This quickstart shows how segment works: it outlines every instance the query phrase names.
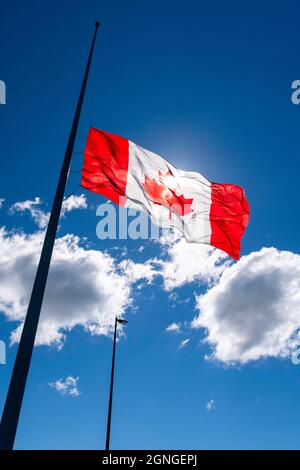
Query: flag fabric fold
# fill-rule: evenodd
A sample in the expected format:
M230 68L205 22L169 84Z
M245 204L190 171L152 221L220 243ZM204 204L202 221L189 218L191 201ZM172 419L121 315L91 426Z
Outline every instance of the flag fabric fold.
M206 243L222 250L235 259L240 259L240 243L249 220L250 210L245 194L244 189L237 185L214 183L209 181L199 173L180 170L160 156L137 145L129 140L91 127L89 132L85 149L81 183L84 188L107 197L117 204L127 207L147 212L154 223L162 227L175 227L180 230L188 242Z

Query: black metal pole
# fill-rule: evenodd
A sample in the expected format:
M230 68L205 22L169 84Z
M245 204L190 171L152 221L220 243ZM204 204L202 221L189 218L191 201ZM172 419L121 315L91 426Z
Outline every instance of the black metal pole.
M53 249L68 175L74 147L81 111L86 89L97 33L100 23L96 21L95 29L81 88L69 137L61 170L56 192L46 233L28 308L14 366L0 425L0 450L12 450L13 448L27 379L42 305Z
M111 424L112 404L113 392L114 378L115 358L116 344L117 322L117 317L115 320L114 334L113 347L112 359L111 376L110 389L109 402L108 411L107 426L106 441L106 445L105 450L109 450L110 446L110 436Z
M109 450L110 448L110 435L111 425L112 405L113 395L114 377L115 361L116 345L117 325L118 323L122 324L126 324L129 323L125 320L116 318L115 319L114 333L113 348L112 359L111 376L110 389L109 402L108 411L107 426L106 441L106 445L105 450Z

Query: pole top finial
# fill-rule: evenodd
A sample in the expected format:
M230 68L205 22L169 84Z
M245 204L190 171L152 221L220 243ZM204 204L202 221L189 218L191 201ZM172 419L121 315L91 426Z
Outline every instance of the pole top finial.
M95 27L98 28L100 27L100 22L98 21L95 22Z

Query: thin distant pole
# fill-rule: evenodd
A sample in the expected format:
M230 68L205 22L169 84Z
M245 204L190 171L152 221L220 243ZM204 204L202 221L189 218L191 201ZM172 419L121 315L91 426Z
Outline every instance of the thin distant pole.
M68 175L73 152L79 122L86 89L97 33L100 23L96 21L95 29L79 96L69 137L54 199L47 229L42 249L35 279L21 337L16 357L0 425L0 450L12 450L14 444L23 398L31 361L34 344L44 295L59 220Z
M106 441L106 445L105 449L106 451L110 449L110 439L111 423L112 407L113 393L114 381L115 359L116 347L117 325L118 323L125 324L127 324L127 321L121 319L115 318L114 333L113 346L112 359L111 376L110 389L109 400L108 411L107 426Z
M108 412L107 425L106 442L106 446L105 450L109 450L110 446L110 435L111 425L112 403L113 394L114 376L115 360L116 342L117 322L117 318L115 319L114 334L113 347L112 360L111 375L110 390L109 401Z

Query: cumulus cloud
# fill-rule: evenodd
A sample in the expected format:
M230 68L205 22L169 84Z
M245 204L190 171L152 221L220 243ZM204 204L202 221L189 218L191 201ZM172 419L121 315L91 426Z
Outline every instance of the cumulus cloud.
M215 282L226 268L231 262L225 253L212 247L203 244L191 243L187 243L185 239L175 233L170 233L161 238L160 243L166 258L156 260L157 264L160 268L164 283L164 288L169 291L175 288L180 287L187 283L191 283L196 281L208 284Z
M179 345L179 349L183 349L190 341L191 340L187 338L187 339L182 340Z
M204 294L196 296L198 314L189 326L206 330L205 342L212 348L208 357L229 364L241 364L267 357L287 357L300 344L300 255L271 248L263 248L246 256L234 263L221 251L201 244L190 244L176 234L166 234L160 241L161 256L138 264L129 259L116 259L108 253L90 249L73 233L56 240L36 342L37 345L54 345L58 348L62 347L70 330L76 326L80 326L92 335L110 335L113 329L115 315L122 317L128 307L132 305L132 285L141 280L150 284L156 276L162 276L164 289L169 293L170 299L178 304L190 300L181 301L174 289L193 282L201 283L207 290ZM0 228L0 309L8 320L19 322L11 336L11 343L19 340L44 236L41 231L29 235ZM40 209L41 199L29 200L15 203L11 208L12 213L28 211L42 230L46 226L48 215ZM64 201L63 215L72 210L87 207L85 196L71 196ZM167 325L166 332L177 332L188 336L187 321ZM179 348L185 347L190 342L188 338L181 341Z
M70 234L57 239L54 250L39 325L36 341L36 345L54 345L59 348L63 346L68 331L79 325L92 335L109 335L113 329L115 315L122 317L127 309L131 304L131 285L141 277L151 278L149 269L143 269L140 265L135 269L133 264L127 272L124 266L120 266L113 257L106 253L86 248L78 236ZM0 309L5 315L8 320L19 322L19 326L11 333L11 342L15 343L19 340L30 294L44 237L42 232L27 235L23 233L8 232L5 228L0 228Z
M40 229L45 229L49 221L50 213L46 212L40 208L42 202L39 197L35 197L33 200L29 200L17 202L13 204L10 208L10 213L13 214L18 212L21 213L28 211L31 217ZM61 217L65 217L65 214L73 210L80 209L87 209L87 203L85 195L81 194L82 195L72 195L68 197L64 198L63 205L62 203Z
M21 213L28 211L34 221L40 229L44 229L47 226L49 218L49 214L40 209L39 207L42 203L41 198L37 197L33 200L29 200L17 202L13 204L10 208L10 213L13 214L18 212Z
M167 326L166 331L169 332L179 332L180 330L180 324L174 322Z
M208 412L209 410L209 412L214 410L216 409L215 402L212 398L211 400L209 400L206 404L206 408Z
M66 379L59 379L54 382L50 382L48 385L53 388L60 394L64 396L77 397L82 393L78 390L78 385L79 377L68 376Z
M86 198L84 194L80 194L82 195L72 195L63 199L65 200L63 201L61 215L62 217L68 212L79 209L86 209L87 207L87 202Z
M192 328L205 328L207 332L206 342L212 347L211 357L228 364L233 363L243 363L269 357L287 357L299 342L300 318L300 255L286 251L280 251L274 248L262 248L261 250L242 257L240 261L227 268L221 276L219 282L204 294L197 297L197 306L200 313L193 321Z
M129 279L133 282L137 281L141 279L148 280L146 281L151 282L156 274L157 274L153 268L151 259L143 263L136 263L129 259L125 259L119 263L119 268L123 270L126 274Z

